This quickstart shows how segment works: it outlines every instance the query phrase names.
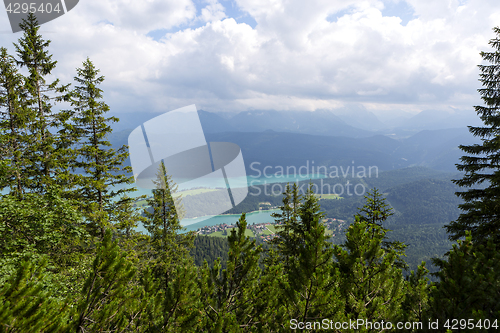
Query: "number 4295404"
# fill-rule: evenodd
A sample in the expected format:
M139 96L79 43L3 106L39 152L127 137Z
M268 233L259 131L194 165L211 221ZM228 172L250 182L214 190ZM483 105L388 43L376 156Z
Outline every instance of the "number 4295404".
M476 328L481 329L488 329L493 328L498 329L498 325L497 320L491 321L489 319L479 320L476 323L474 319L459 319L461 320L455 319L447 319L444 325L444 329L445 328L453 330L458 329L472 329Z
M42 13L50 13L54 12L58 13L62 10L60 7L60 3L58 3L54 6L50 3L43 3L37 6L36 3L9 3L5 10L9 13L37 13L35 12Z

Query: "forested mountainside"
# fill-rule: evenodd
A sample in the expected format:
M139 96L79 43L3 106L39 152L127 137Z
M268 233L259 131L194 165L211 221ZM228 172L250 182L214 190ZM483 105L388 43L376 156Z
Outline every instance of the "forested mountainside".
M396 239L408 244L406 260L413 270L423 261L429 261L433 257L442 257L450 248L452 243L448 239L444 226L458 217L460 213L458 206L463 201L454 194L461 189L452 183L451 179L459 178L457 173L447 173L421 167L413 167L393 171L381 172L378 178L371 178L366 180L370 185L377 184L372 188L380 188L388 203L394 210L394 215L390 217L384 222L384 226L392 230L387 236L391 239ZM320 199L319 203L327 218L332 218L344 220L350 223L354 222L354 217L359 211L365 200L363 196L352 195L352 196L345 195L340 199L328 200ZM264 193L264 186L259 186L260 195L256 196L250 195L239 205L227 212L234 214L259 210L259 202L269 202L273 206L279 206L283 197L281 194L273 196ZM339 244L345 240L343 233L337 234L333 241ZM196 196L192 198L194 204L201 204L203 200L197 201ZM299 185L308 184L310 181L302 181ZM313 180L312 184L318 184L321 180ZM252 190L257 194L257 190ZM428 268L432 266L428 263Z

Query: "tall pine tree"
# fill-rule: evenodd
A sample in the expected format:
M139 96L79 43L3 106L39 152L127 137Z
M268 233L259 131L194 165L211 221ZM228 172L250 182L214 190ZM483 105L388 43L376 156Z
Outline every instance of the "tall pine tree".
M163 161L159 166L155 183L156 187L153 191L153 197L148 200L149 209L145 211L146 219L143 224L150 236L146 251L147 261L151 268L154 280L157 284L156 291L159 304L156 308L158 312L149 316L154 320L151 324L154 332L170 332L185 331L192 328L197 322L193 319L197 316L196 305L199 300L199 293L195 282L196 270L192 259L189 255L189 251L192 246L194 237L193 233L180 234L183 229L180 223L182 212L177 211L176 206L181 208L180 197L174 197L177 187L168 174Z
M134 190L124 186L133 182L133 178L125 174L131 171L130 167L123 167L123 162L129 156L125 145L117 150L108 147L112 146L107 139L112 130L108 123L118 121L117 117L105 117L110 108L103 100L103 91L98 87L104 80L104 76L99 76L99 71L88 57L83 63L82 68L78 68L75 80L77 84L73 91L71 103L74 108L74 112L71 118L71 123L66 125L68 133L72 133L77 143L73 153L75 157L71 165L73 169L83 171L77 178L77 188L74 192L76 198L80 200L84 211L91 224L92 232L102 237L114 214L119 214L120 210L132 204L132 199L123 195ZM113 186L123 186L117 190Z
M62 149L67 139L55 133L61 129L68 116L66 112L54 112L52 109L54 102L68 100L68 85L60 85L59 78L50 83L47 80L56 66L57 61L53 61L48 49L50 41L44 40L38 32L39 26L34 13L30 13L19 26L23 29L23 35L15 46L18 56L17 65L28 70L28 74L25 78L27 92L26 101L36 114L30 125L32 139L30 147L29 158L31 165L25 176L33 180L31 189L40 192L45 192L47 186L56 183L63 183L67 181L67 162L66 149Z
M362 221L357 217L355 222L349 226L346 236L347 240L343 247L335 246L335 252L341 276L341 284L340 288L341 294L345 300L345 314L348 319L356 320L361 319L371 322L391 321L395 322L402 317L401 307L404 300L403 291L403 278L401 269L397 268L395 264L399 256L397 251L383 248L383 242L386 232L382 227ZM374 332L379 331L372 327L366 332Z
M475 136L481 138L482 143L467 146L461 145L460 148L468 155L461 157L461 164L457 164L457 169L465 172L464 178L453 181L458 185L470 189L456 194L466 202L459 206L464 212L457 219L446 226L451 239L456 240L465 236L466 231L470 231L474 242L486 243L487 238L491 238L496 241L500 241L500 28L496 26L493 30L497 36L488 42L494 48L493 52L480 52L483 60L489 62L489 65L478 65L481 72L479 80L484 87L478 90L485 105L473 107L483 122L484 126L469 126L469 131Z
M301 197L296 182L293 185L287 184L283 194L282 205L279 213L274 213L271 215L274 219L279 228L277 228L276 236L272 241L272 242L276 250L275 254L278 256L272 260L278 260L282 262L286 268L296 259L297 253L296 245L301 242L299 230L302 228L299 213L299 209L301 202Z
M206 262L201 274L200 280L204 314L202 324L204 331L215 332L251 332L257 327L264 327L267 323L259 322L262 312L257 310L256 304L259 300L258 286L261 271L258 265L261 249L255 245L255 240L251 240L245 234L247 222L244 214L242 214L234 229L232 229L228 239L230 249L227 264L227 269L221 271L220 258L213 267L209 268Z
M385 202L385 199L378 189L374 188L365 195L366 202L362 208L358 208L359 213L356 217L361 221L367 222L368 225L376 225L386 232L391 230L384 228L384 223L388 218L394 214L391 206ZM406 245L399 241L390 241L385 238L382 243L382 247L387 250L393 249L400 255L396 262L396 265L401 268L407 268L406 262L401 258L405 256L404 252ZM372 228L372 236L375 238L376 228Z
M275 283L279 289L279 296L280 300L275 311L279 314L275 319L281 323L281 329L289 328L289 320L293 318L301 322L341 319L338 315L342 315L342 302L338 296L338 272L333 262L333 250L329 238L325 233L325 226L322 222L325 213L321 212L317 197L312 191L312 184L310 184L306 193L303 198L299 196L297 187L294 183L292 187L288 186L284 195L282 213L274 215L280 220L284 218L283 222L274 241L276 247L277 259L266 270L274 271L280 276Z
M10 187L10 193L15 195L16 197L21 198L26 188L27 177L24 175L27 162L26 159L26 151L31 142L31 138L28 131L28 123L32 114L30 109L26 107L25 96L26 98L26 91L23 78L16 68L15 59L7 53L7 49L1 47L0 52L0 133L2 140L0 151L0 157L5 164L5 169L2 173L5 179L0 185L0 190L6 187Z
M433 274L440 280L431 287L428 316L433 320L439 320L439 331L448 332L444 326L447 320L452 318L457 320L472 321L480 324L467 331L474 332L486 332L497 331L500 324L500 304L498 300L500 296L500 256L499 247L491 238L484 244L473 243L471 235L467 230L465 240L459 240L447 254L444 259L438 258L433 259L434 264L441 270ZM481 324L485 324L484 328Z

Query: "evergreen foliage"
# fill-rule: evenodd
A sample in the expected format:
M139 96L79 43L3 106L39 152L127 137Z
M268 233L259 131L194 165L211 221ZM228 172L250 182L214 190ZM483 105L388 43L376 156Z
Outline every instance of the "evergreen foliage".
M40 332L65 332L69 330L68 319L69 309L68 304L53 297L50 293L44 290L45 276L44 270L47 264L47 260L42 260L36 269L32 263L25 261L21 262L16 271L0 288L0 332L20 333L29 332L37 333Z
M275 219L276 223L279 227L276 232L277 236L273 241L277 249L276 253L280 256L276 259L284 263L285 268L288 268L296 258L297 254L297 250L296 246L298 242L302 241L300 233L302 228L300 219L299 218L299 209L301 197L298 191L298 186L294 183L293 185L287 184L282 200L282 206L280 206L281 213L273 213L271 216Z
M425 266L425 261L422 264L418 266L417 271L411 271L409 275L405 279L405 284L403 292L405 296L405 298L402 304L403 316L405 322L423 322L426 314L429 308L429 293L430 285L428 276L429 272Z
M58 135L53 132L61 129L68 116L65 112L56 113L51 110L54 102L68 100L68 85L60 85L59 79L49 83L47 79L55 68L57 61L53 61L48 49L50 41L44 40L38 32L39 28L37 20L33 13L29 13L20 25L23 31L23 35L15 46L18 57L17 63L20 67L28 69L28 75L23 79L27 92L24 103L36 114L29 123L29 127L32 138L27 157L30 162L25 175L31 180L30 189L43 193L48 186L55 184L66 184L68 175L67 170L68 157L66 147L68 140L63 134Z
M485 125L480 127L469 126L469 131L475 136L481 138L482 143L468 146L461 145L460 149L468 155L461 157L461 164L457 164L457 169L465 172L464 178L453 181L458 185L469 189L463 192L456 192L465 202L459 206L464 211L457 220L452 222L446 227L451 239L456 240L464 237L466 231L470 231L473 241L477 242L486 243L487 239L491 238L498 242L500 238L500 207L498 203L500 199L500 175L499 160L500 142L499 138L500 130L500 82L499 78L500 72L500 26L493 29L496 36L488 42L494 50L490 52L481 52L481 57L491 65L478 65L481 72L479 80L484 88L478 89L485 106L474 106L476 112ZM479 187L483 184L484 188Z
M226 264L228 258L229 246L228 242L226 238L207 236L200 236L200 235L194 238L193 247L190 252L190 254L193 258L195 265L199 267L203 267L204 261L207 261L208 266L212 267L214 263L216 258L221 258L221 268L224 269L227 267Z
M74 245L72 240L77 239L83 240L85 236L81 227L81 217L72 203L62 198L60 193L55 189L50 188L45 195L30 193L24 195L23 199L8 195L0 196L0 232L2 236L0 240L0 269L3 274L10 272L12 265L17 265L26 255L33 255L37 257L48 254L52 265L66 265L67 261L72 261L72 249Z
M475 244L471 233L467 232L465 240L459 240L448 254L446 259L434 259L435 264L441 269L436 274L439 278L439 282L432 286L430 296L430 317L434 320L438 319L440 323L445 323L447 319L472 319L475 323L488 319L492 323L500 317L500 305L498 301L500 294L500 254L498 250L498 245L494 243L492 239L488 240L487 244ZM470 331L486 332L490 330L476 328ZM442 332L446 331L445 327L440 327Z
M368 226L378 226L386 232L391 230L384 228L384 223L389 217L393 215L393 210L386 202L381 193L375 188L364 196L367 202L363 207L359 209L360 214L356 215L357 220L367 222ZM382 243L382 247L386 250L395 250L399 257L395 263L399 268L407 268L406 264L401 257L405 256L404 252L406 245L399 241L389 241L385 238ZM372 236L375 238L376 228L371 228Z
M201 297L205 300L203 312L202 329L207 332L248 332L253 331L254 326L263 325L257 321L259 313L255 311L255 304L257 300L257 287L261 271L258 265L261 249L255 245L255 241L245 237L246 223L245 214L242 214L236 227L232 229L228 238L229 246L229 252L227 264L227 269L221 270L220 259L210 268L206 262L203 268L200 281Z
M176 208L176 203L181 199L175 196L177 187L173 182L162 161L159 165L157 177L154 182L157 188L153 190L153 197L147 201L152 210L151 212L145 210L146 219L143 224L149 234L148 246L145 252L147 262L151 265L154 280L158 285L158 294L159 304L156 308L160 312L150 317L155 317L153 326L155 332L174 332L191 326L196 315L195 308L192 304L197 302L199 298L196 283L196 270L189 255L189 251L192 246L194 236L192 233L184 234L179 233L183 229L180 223L180 215Z
M167 275L171 265L175 263L178 259L187 257L194 238L192 233L182 235L178 233L183 229L180 223L179 213L176 208L176 201L178 202L180 198L174 196L177 188L167 171L162 161L159 166L156 179L154 182L157 188L152 190L153 194L152 198L148 200L148 205L152 208L151 212L144 210L146 218L144 225L150 236L150 258L154 271L157 271L157 276L163 277L166 273Z
M20 177L24 174L27 163L25 153L31 141L27 126L30 115L30 111L26 106L25 98L26 91L24 84L24 79L17 69L14 57L7 53L7 49L2 47L0 51L0 132L3 141L0 146L1 160L5 168L2 173L5 176L0 181L0 190L8 186L11 193L19 198L21 198L26 188L26 177Z
M140 290L136 287L129 284L133 279L136 273L136 269L132 265L121 252L116 242L111 241L112 236L110 230L107 230L102 242L97 251L96 256L92 265L92 269L84 285L78 305L74 325L77 332L119 331L123 331L130 326L130 319L127 317L130 304L134 304L133 300L138 297Z
M71 124L67 123L65 129L77 144L73 152L74 158L70 166L75 170L81 170L83 173L76 176L76 189L73 196L82 202L82 207L91 224L92 234L103 236L109 220L113 220L114 215L124 209L130 211L131 199L122 195L134 190L123 188L116 191L109 188L113 186L118 186L132 183L132 178L125 175L120 171L130 172L132 168L121 166L128 155L125 145L116 151L112 149L107 137L112 131L108 123L119 121L116 117L104 117L110 108L102 100L102 90L98 87L104 80L104 76L99 76L99 71L88 57L83 63L82 68L78 68L75 80L77 84L72 93L71 103L74 108L71 118Z
M333 263L333 249L325 233L325 226L321 223L325 213L321 212L317 197L312 191L312 184L310 184L304 197L299 195L297 185L286 186L280 213L274 214L277 222L281 224L276 234L264 274L266 285L278 287L276 295L278 302L268 301L273 310L273 320L278 322L273 328L279 331L287 329L284 323L292 317L302 322L326 319L338 319L342 305L338 297L338 272Z
M393 249L384 249L383 242L387 231L378 225L363 221L358 218L355 223L350 226L346 236L347 240L343 247L335 246L335 255L338 262L341 278L340 290L345 300L345 316L353 320L362 319L372 322L390 321L395 323L402 316L401 307L404 299L403 290L403 278L401 269L396 266L399 255L398 251ZM377 330L366 330L371 333Z

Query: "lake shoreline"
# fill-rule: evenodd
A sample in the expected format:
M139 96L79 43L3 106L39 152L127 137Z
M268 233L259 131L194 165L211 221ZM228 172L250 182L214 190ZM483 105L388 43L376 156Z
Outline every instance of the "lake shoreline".
M207 217L209 217L205 219L209 219L214 217L225 216L229 217L230 216L241 216L242 213L238 213L240 214L227 214L209 215L203 216L190 218L186 218L186 220L190 220L199 219ZM245 213L244 214L248 215L257 213L261 213L271 211L277 211L281 209L277 208L276 209L258 210L253 211Z

